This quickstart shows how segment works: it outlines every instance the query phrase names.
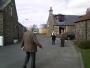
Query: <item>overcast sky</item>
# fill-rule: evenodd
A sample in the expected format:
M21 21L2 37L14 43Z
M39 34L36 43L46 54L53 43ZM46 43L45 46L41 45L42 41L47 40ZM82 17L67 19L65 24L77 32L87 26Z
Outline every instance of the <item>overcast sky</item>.
M18 15L18 19L20 23L27 27L29 27L31 25L36 24L37 25L47 23L48 16L50 7L52 6L53 10L54 15L55 14L59 14L74 15L81 15L85 14L87 8L90 7L90 0L15 0L16 2L16 6Z

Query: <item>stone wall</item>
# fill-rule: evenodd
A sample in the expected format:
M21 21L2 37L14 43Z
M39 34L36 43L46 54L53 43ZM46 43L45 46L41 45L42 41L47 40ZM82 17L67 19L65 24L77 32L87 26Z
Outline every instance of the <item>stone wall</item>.
M90 20L87 20L87 39L89 39L90 41Z
M90 39L90 20L85 21L79 22L75 24L76 30L76 39L79 40L83 40Z
M66 26L65 31L66 32L75 32L75 26L73 25L69 25L71 26Z
M13 33L12 35L13 31L13 27L14 29L13 22L13 17L11 17L10 11L11 13L10 8L11 4L8 5L8 6L4 8L3 19L4 17L3 23L4 29L3 27L4 33L4 44L6 45L7 43L7 45L11 43L12 45L13 41Z
M25 27L21 24L19 22L18 27L18 32L19 30L18 36L18 40L21 41L23 36L23 33L27 30L26 27Z
M79 22L77 23L76 24L76 39L79 40L81 39L85 39L85 22Z
M0 12L0 36L3 35L3 14L4 13Z
M3 11L0 11L0 35L3 35L4 39L3 41L4 45L7 45L15 43L14 42L14 40L21 40L23 35L23 31L24 32L26 28L25 29L23 25L22 27L22 25L18 23L18 19L17 14L15 2L14 0L10 0L12 1L10 3L5 6L7 7L3 7L5 8L1 10Z
M4 41L4 45L12 44L14 40L14 39L18 39L18 31L19 33L18 28L18 21L16 13L15 5L13 4L12 6L12 2L10 3L4 8L3 13L3 31Z
M49 15L49 16L47 24L48 32L48 36L50 36L54 29L54 20L53 15Z

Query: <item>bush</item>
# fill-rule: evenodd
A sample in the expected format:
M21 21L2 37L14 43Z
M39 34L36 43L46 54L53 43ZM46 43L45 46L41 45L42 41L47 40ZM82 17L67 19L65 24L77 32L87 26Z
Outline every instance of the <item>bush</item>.
M79 41L75 41L75 45L83 49L90 49L90 40L81 40Z

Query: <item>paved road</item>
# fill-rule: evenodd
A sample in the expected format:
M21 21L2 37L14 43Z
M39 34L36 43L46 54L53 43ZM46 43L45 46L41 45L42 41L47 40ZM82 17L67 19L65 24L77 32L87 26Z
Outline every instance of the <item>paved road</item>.
M54 44L52 47L51 42L51 38L44 36L39 36L38 38L40 42L43 46L43 47L42 49L38 48L38 50L36 60L36 68L81 68L81 66L79 52L77 52L75 48L74 48L72 44L73 44L72 42L68 41L65 42L65 47L60 47L60 40L57 38L55 47ZM0 68L22 68L22 67L24 60L25 54L20 48L20 44L15 44L13 45L12 45L4 47L0 47ZM28 68L30 68L30 63L29 61Z

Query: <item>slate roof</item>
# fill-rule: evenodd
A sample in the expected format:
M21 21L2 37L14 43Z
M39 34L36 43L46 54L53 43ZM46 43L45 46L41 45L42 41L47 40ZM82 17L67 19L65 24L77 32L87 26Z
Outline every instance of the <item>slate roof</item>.
M80 20L85 20L90 19L90 12L80 18Z
M54 25L62 26L62 25L66 26L67 25L73 25L74 23L72 22L78 21L80 16L72 15L62 15L64 16L64 20L65 21L61 22L60 21L55 19L56 15L54 15L54 21L55 21ZM60 13L59 15L61 15ZM58 15L57 14L57 16L58 16Z
M11 1L12 0L0 0L0 10L3 10Z
M3 2L4 1L0 0L0 9L2 6Z
M82 15L79 20L74 22L75 23L77 23L81 21L90 20L90 8L88 8L85 15Z

